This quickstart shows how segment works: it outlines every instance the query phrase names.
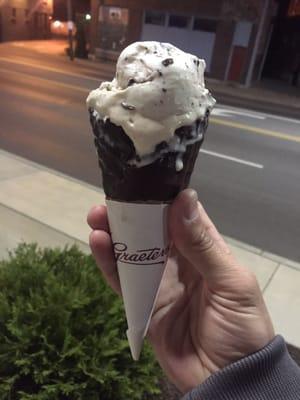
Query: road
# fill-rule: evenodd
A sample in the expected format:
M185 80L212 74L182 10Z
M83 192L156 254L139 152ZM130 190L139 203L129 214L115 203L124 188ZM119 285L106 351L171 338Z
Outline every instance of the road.
M191 184L197 190L204 205L222 233L242 241L300 262L300 121L219 105L212 115L205 143L198 159ZM102 79L111 79L112 73L110 64L97 64L77 62L71 65L69 61L62 56L46 55L5 44L0 46L0 148L4 149L94 185L100 185L100 174L98 170L92 136L85 107L85 99L89 91L97 86Z

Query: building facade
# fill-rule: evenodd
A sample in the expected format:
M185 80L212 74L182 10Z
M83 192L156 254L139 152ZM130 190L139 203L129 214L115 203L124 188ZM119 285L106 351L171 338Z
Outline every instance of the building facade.
M0 42L7 41L37 39L45 39L50 37L50 21L52 17L53 5L53 0L0 0Z
M141 40L153 40L170 42L186 51L205 59L207 75L215 79L236 81L242 84L247 84L256 79L259 73L259 61L262 57L265 43L268 37L268 31L271 19L276 11L276 4L275 0L173 0L91 0L92 15L91 32L91 52L93 56L114 59L125 46L134 41Z

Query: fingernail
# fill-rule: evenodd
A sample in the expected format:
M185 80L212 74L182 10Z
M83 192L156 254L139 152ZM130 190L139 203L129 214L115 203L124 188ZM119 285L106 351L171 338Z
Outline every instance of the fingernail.
M198 197L197 192L191 189L190 189L186 191L186 199L184 208L183 213L184 218L188 221L191 221L198 217L199 213L198 206Z

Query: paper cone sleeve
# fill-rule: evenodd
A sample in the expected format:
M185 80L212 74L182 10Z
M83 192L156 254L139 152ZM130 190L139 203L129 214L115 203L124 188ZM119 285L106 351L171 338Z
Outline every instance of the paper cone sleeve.
M163 203L159 204L143 203L129 203L110 200L106 200L109 222L117 265L128 327L127 335L133 359L138 360L143 341L148 329L167 260L169 243L168 239L166 221L168 205Z

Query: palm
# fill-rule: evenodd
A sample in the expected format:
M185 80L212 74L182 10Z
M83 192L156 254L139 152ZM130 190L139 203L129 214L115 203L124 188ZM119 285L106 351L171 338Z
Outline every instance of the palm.
M255 312L256 306L251 301L251 290L247 292L247 287L254 289L252 281L250 285L248 272L239 275L240 282L236 282L236 278L230 279L226 284L228 288L220 288L219 294L208 287L199 272L173 248L172 255L168 261L160 292L149 331L149 338L159 361L161 365L171 380L180 388L185 391L201 383L212 373L234 361L249 354L249 342L253 344L254 352L257 348L257 330L265 328L265 324L261 317L259 312ZM245 286L245 291L241 290L241 285Z

